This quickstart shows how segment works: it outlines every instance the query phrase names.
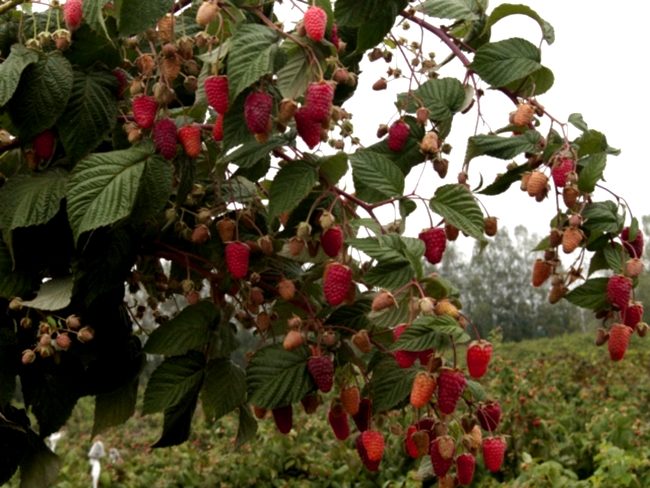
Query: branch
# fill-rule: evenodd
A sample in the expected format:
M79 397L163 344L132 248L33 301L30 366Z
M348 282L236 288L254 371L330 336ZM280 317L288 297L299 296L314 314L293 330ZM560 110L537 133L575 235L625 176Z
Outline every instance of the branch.
M25 0L9 0L8 2L1 5L0 6L0 15L13 8L23 3L24 3Z

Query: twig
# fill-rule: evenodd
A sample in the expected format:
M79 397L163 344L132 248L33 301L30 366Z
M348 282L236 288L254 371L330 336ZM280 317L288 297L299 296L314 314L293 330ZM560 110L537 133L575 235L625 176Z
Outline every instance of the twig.
M25 2L25 0L9 0L9 1L1 5L0 6L0 15L13 8Z

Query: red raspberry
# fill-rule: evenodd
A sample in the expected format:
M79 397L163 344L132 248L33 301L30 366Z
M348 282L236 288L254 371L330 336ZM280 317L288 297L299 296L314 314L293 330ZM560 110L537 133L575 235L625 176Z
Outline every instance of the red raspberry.
M197 158L201 152L201 127L197 124L191 124L181 127L178 131L178 137L185 152L190 158Z
M360 458L367 469L374 472L378 471L381 460L376 461L370 460L362 439L362 434L357 437L355 442L355 446Z
M416 352L402 350L398 350L394 352L394 356L396 361L401 368L408 368L412 366L420 353ZM396 342L407 327L406 324L400 324L393 329L392 333L393 337L393 341Z
M305 105L308 109L312 119L320 123L326 121L329 117L334 95L334 90L331 84L325 81L310 83L307 88L305 96Z
M215 141L219 142L223 140L223 135L224 137L223 130L223 115L219 114L218 114L216 118L213 126L213 130L212 134Z
M273 418L277 428L283 434L287 434L291 431L292 427L293 416L292 405L290 404L285 406L274 408L272 411Z
M499 403L495 401L490 401L484 404L480 404L477 410L477 418L482 428L487 431L492 432L496 430L500 422L502 411Z
M632 333L632 329L624 324L617 323L612 326L609 333L608 346L611 361L619 361L623 359L629 344L630 337Z
M432 264L436 264L440 262L446 247L446 237L444 229L440 228L430 228L421 232L418 237L425 243L425 258Z
M442 413L447 414L453 413L456 407L457 402L460 398L464 390L467 383L465 377L461 371L446 368L442 368L438 378L438 405Z
M304 106L297 110L294 116L296 123L296 128L299 136L300 136L310 149L312 149L320 143L321 123L313 119L311 112L307 107Z
M467 351L467 364L470 375L473 378L480 378L486 373L492 354L493 348L491 343L484 340L474 341L469 345Z
M36 157L40 160L46 161L50 159L53 154L54 150L55 140L55 136L53 130L48 129L35 136L32 142L32 146Z
M405 449L407 453L410 457L415 459L419 457L419 452L417 446L413 440L413 434L418 431L416 425L410 425L407 430L406 436L404 440Z
M118 68L112 69L112 73L115 78L117 82L117 94L119 98L123 97L129 85L129 84L126 72L123 70Z
M155 98L151 96L141 95L136 97L132 101L132 106L133 116L136 124L142 128L147 129L153 126L158 106Z
M421 371L417 373L414 379L410 395L410 403L415 408L422 408L428 404L432 397L436 387L435 377L427 372Z
M334 366L332 360L326 356L311 356L307 363L307 368L313 379L318 389L324 393L328 392L333 388Z
M322 8L315 6L311 6L305 13L303 21L307 36L315 42L320 42L324 37L327 24L327 14Z
M332 306L336 306L342 303L346 298L352 284L352 270L348 267L339 263L330 263L325 269L323 280L323 289L326 301Z
M642 256L644 249L644 240L642 232L638 229L634 240L630 241L629 237L630 231L630 227L625 227L620 235L621 240L624 247L628 253L632 258L639 258Z
M635 302L628 306L624 311L624 324L633 329L635 329L637 324L642 320L644 312L643 304L639 302Z
M236 279L242 279L248 274L250 249L248 245L239 241L234 241L227 244L225 248L225 257L227 268L231 275Z
M499 471L503 463L506 446L505 440L501 437L491 437L483 439L482 445L483 459L488 470L494 473Z
M204 83L204 89L208 103L218 114L222 115L226 113L229 107L229 88L228 77L224 75L215 75L207 78Z
M81 24L83 19L83 15L82 0L67 0L63 7L63 12L64 20L69 31L73 31L77 29Z
M321 246L323 247L323 251L330 257L336 257L342 249L344 238L343 233L339 225L335 225L324 232L321 236Z
M273 104L273 97L266 92L261 92L253 91L246 97L244 104L244 117L249 131L255 134L266 134L269 130L269 125Z
M610 303L616 306L621 310L625 310L629 302L632 288L632 283L630 279L622 275L614 275L609 278L607 286L607 297Z
M453 439L449 436L445 435L445 436L436 437L431 443L429 452L434 472L437 477L442 477L446 475L453 463L453 456L455 448Z
M370 461L379 461L383 458L384 444L384 440L383 436L380 432L373 430L366 430L361 435L361 439L363 446Z
M342 441L347 439L350 434L350 430L348 418L348 415L339 401L334 401L332 404L328 413L328 421L337 439Z
M337 24L333 23L331 28L329 37L330 41L335 47L338 51L340 40L338 34L338 29Z
M458 456L456 460L456 467L457 477L459 485L466 486L470 485L472 482L474 474L476 461L474 456L470 453L465 453Z
M169 160L173 159L176 154L177 144L177 129L175 124L170 118L164 118L155 123L153 131L153 137L156 149L165 159Z
M435 350L431 349L427 350L418 352L417 354L421 365L426 366L427 366Z
M359 405L359 409L356 415L352 415L353 420L357 428L361 432L366 431L369 427L371 417L372 413L372 404L370 399L366 398L361 398Z
M320 396L316 393L307 394L307 395L301 399L301 403L306 414L310 415L314 413L318 408L321 403Z
M400 120L393 123L389 129L388 134L387 144L389 149L394 152L400 152L405 146L409 136L410 129L408 125L404 121Z
M551 171L551 175L553 180L556 187L560 188L564 188L567 182L568 174L575 170L575 163L573 159L564 157L566 158L559 158L554 164Z

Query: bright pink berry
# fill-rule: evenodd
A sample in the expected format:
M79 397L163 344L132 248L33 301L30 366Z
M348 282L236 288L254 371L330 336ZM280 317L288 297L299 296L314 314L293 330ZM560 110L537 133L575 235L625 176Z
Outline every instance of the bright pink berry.
M446 235L443 228L431 228L420 232L418 237L425 243L425 258L432 264L436 264L441 261L446 247Z
M165 159L169 160L173 159L176 154L177 144L177 129L175 124L170 118L164 118L155 123L153 131L153 137L156 149Z
M153 126L158 106L156 99L154 97L145 95L136 96L132 101L132 107L134 120L139 127L146 129L150 128Z
M229 84L228 77L224 75L216 75L206 78L204 84L205 93L209 105L212 106L217 113L222 115L226 113L229 107Z
M315 6L311 6L305 13L303 21L307 36L315 42L320 42L324 37L327 24L327 14L322 8Z
M270 119L273 106L273 99L271 95L266 92L252 91L247 97L244 103L244 117L249 131L255 134L264 134L268 132Z
M400 152L405 146L409 136L410 130L408 124L401 120L397 120L399 121L394 122L389 129L387 143L390 150L394 152Z

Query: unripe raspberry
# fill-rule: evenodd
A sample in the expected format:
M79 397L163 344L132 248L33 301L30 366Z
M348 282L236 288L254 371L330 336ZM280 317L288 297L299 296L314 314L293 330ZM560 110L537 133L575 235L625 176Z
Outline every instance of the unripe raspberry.
M205 224L197 224L192 232L191 241L195 244L203 244L209 240L211 236L209 229Z
M445 298L436 302L434 309L434 313L437 315L447 315L455 319L459 317L460 313L458 309L450 300Z
M78 333L77 336L78 341L82 343L86 343L92 341L95 335L95 330L88 326L84 326L86 327L81 328Z
M68 334L66 333L61 333L57 335L56 340L56 344L60 349L64 350L68 350L71 344L71 340Z
M644 265L642 260L638 258L631 258L626 262L625 267L625 275L628 277L633 278L637 277L641 275L644 269Z
M303 336L299 331L295 330L289 330L283 342L283 348L289 351L297 348L301 346L304 342Z
M235 234L236 226L235 221L225 216L224 218L218 221L216 225L218 234L223 243L233 241Z
M356 415L359 411L360 403L360 392L358 387L354 386L350 386L342 389L340 395L340 399L342 406L347 413L352 416Z
M208 1L204 1L199 7L197 11L196 18L196 23L200 26L204 27L215 21L219 12L219 7L216 2Z
M29 349L22 351L21 361L23 365L27 365L33 363L36 359L36 355L34 351L30 349Z
M539 171L533 171L530 175L527 182L526 186L526 190L529 196L537 198L544 198L548 191L548 177L543 173Z
M439 143L439 138L436 132L431 131L425 134L419 145L421 152L426 156L432 157L440 150Z
M552 273L553 268L550 263L542 259L536 259L533 266L532 279L532 283L533 287L539 287L549 278Z
M392 294L388 291L382 290L374 297L372 302L371 309L372 311L377 312L396 306L397 304Z
M363 353L369 353L372 349L372 345L367 330L362 329L355 333L352 337L352 341L355 346Z
M278 293L284 300L288 301L293 300L295 295L296 289L295 285L293 281L288 279L282 279L277 286Z
M428 404L432 397L436 387L436 383L435 378L430 373L421 371L414 378L410 395L410 403L415 408L423 408Z
M535 112L535 110L533 106L527 103L522 103L517 106L516 111L511 113L510 121L512 124L520 126L528 126L532 122Z

